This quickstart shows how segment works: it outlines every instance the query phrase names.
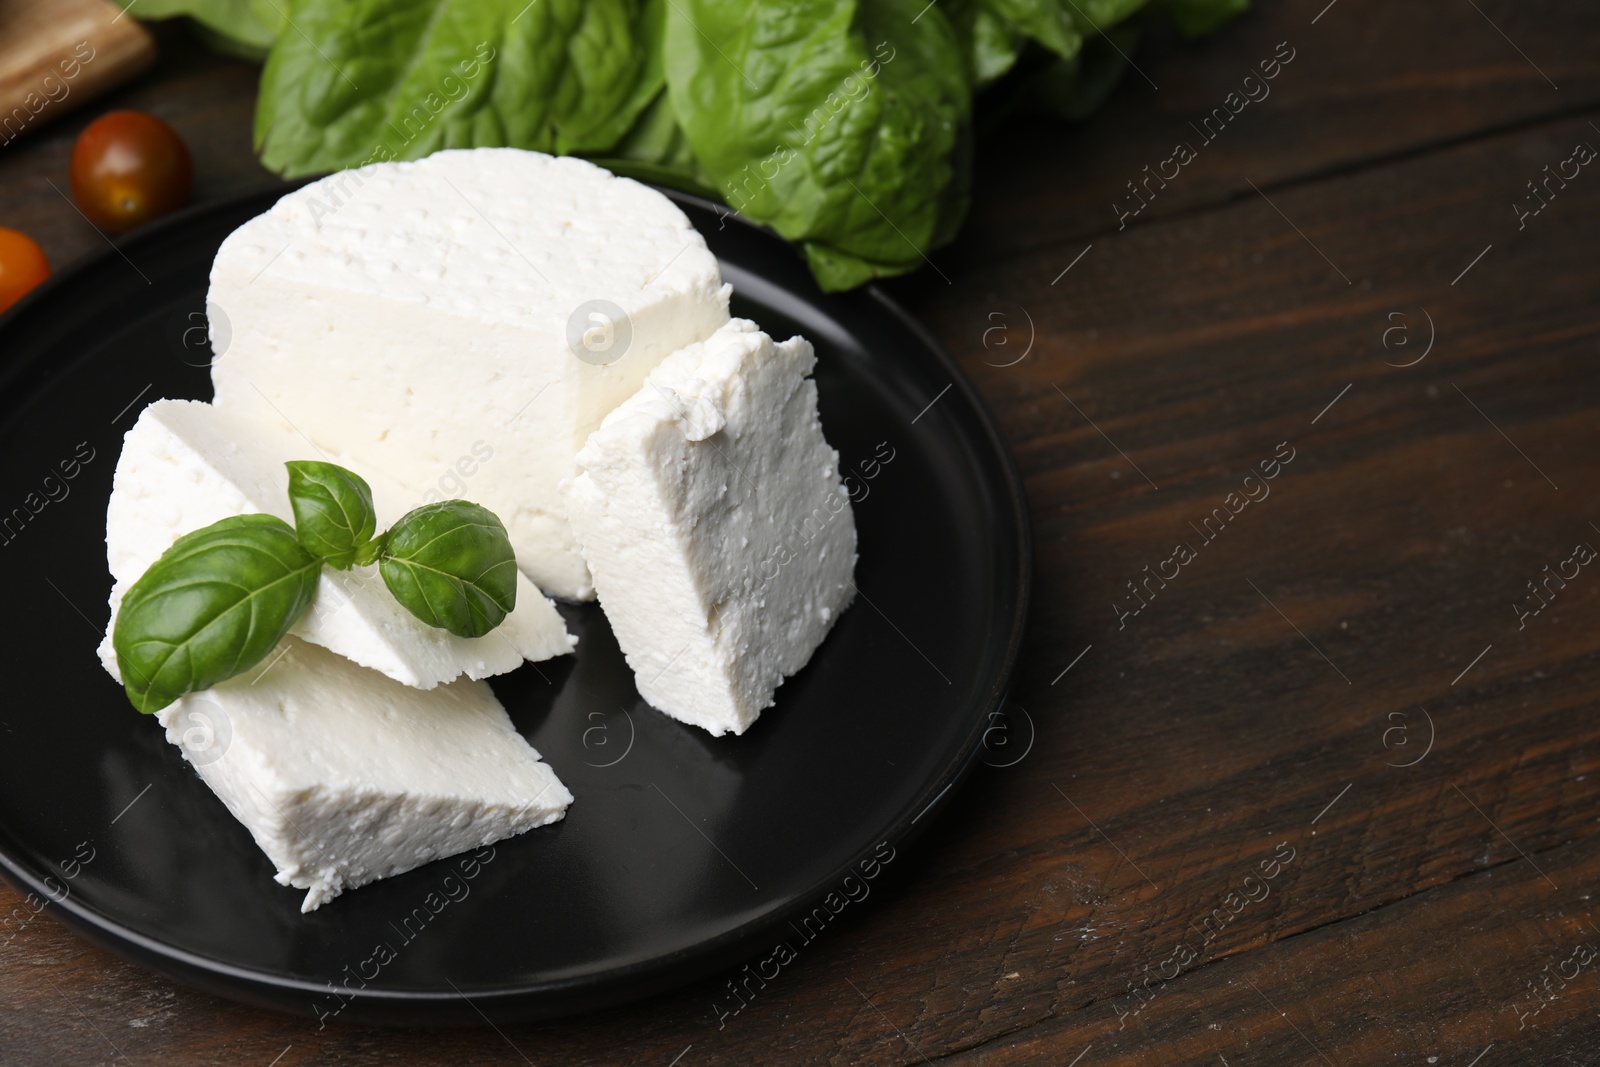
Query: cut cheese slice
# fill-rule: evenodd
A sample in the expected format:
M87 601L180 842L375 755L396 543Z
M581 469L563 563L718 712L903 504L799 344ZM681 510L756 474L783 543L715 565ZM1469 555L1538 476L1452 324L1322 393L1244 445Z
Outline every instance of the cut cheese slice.
M290 193L226 238L213 265L208 300L216 356L212 371L218 407L292 425L329 449L382 469L420 494L432 490L480 447L494 453L470 481L473 497L505 522L521 567L546 593L587 600L593 591L559 498L558 484L573 473L573 456L607 412L638 389L653 366L677 348L707 337L728 320L728 296L715 259L682 212L660 193L585 162L513 149L444 150L417 162L384 163L338 173Z
M517 731L485 682L462 681L421 692L289 636L260 673L251 672L185 698L156 713L168 736L276 866L278 883L308 890L301 911L307 913L347 890L562 819L573 797Z
M805 665L855 593L856 532L848 494L840 479L837 454L823 438L818 411L812 346L800 337L776 344L750 321L735 319L706 341L672 354L653 371L644 388L609 415L577 457L580 473L565 486L567 504L604 609L646 701L670 715L718 734L743 732L772 701L778 684Z
M126 436L116 470L107 519L108 564L115 582L110 598L112 619L100 651L108 670L118 675L110 637L124 592L181 536L234 514L267 513L294 523L288 497L286 460L327 459L348 467L370 482L380 531L423 502L378 473L337 457L324 456L310 441L276 423L229 414L202 402L163 399L148 406ZM373 567L344 570L323 569L315 602L291 632L405 684L424 689L464 676L477 679L514 670L525 660L542 660L571 652L576 643L553 604L525 578L519 578L516 608L497 628L481 638L463 638L421 622L393 597Z

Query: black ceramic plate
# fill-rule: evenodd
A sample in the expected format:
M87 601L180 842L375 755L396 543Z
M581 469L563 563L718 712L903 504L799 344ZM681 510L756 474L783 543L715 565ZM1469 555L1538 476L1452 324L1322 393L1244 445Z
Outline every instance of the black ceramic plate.
M156 397L210 398L203 300L210 263L223 237L274 200L264 195L178 217L48 285L0 320L0 570L9 622L0 628L0 869L34 902L0 921L5 938L37 908L132 960L209 991L284 1009L351 1020L446 1023L559 1015L639 997L727 967L815 929L905 849L969 768L1003 696L1024 626L1030 560L1024 497L1012 461L974 390L939 345L879 291L824 296L787 244L695 201L679 198L734 285L734 308L780 338L799 331L816 343L822 423L856 489L860 594L811 661L745 737L712 738L643 704L598 607L562 608L580 643L578 655L525 668L493 682L514 721L576 796L564 822L500 843L469 877L450 859L349 893L307 916L299 913L303 891L276 886L271 865L148 718L136 714L94 656L107 615L103 520L122 434ZM821 905L810 923L786 924Z

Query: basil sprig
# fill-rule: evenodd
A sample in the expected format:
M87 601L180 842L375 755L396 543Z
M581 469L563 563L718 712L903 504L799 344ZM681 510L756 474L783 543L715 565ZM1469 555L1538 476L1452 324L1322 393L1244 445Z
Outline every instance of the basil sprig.
M125 593L113 630L113 645L129 699L140 713L154 713L184 696L243 673L263 660L312 605L323 565L340 569L377 562L385 583L399 602L422 621L461 637L484 637L516 607L516 559L502 522L489 510L461 499L432 503L408 512L389 531L375 536L376 519L368 484L356 474L329 462L289 462L289 494L295 527L270 514L233 516L181 537Z

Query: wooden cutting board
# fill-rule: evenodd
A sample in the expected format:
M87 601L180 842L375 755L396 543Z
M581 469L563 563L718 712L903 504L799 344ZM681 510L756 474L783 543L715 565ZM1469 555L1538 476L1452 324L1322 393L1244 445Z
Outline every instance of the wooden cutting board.
M109 0L0 0L0 147L141 73L154 61L157 49L148 31Z

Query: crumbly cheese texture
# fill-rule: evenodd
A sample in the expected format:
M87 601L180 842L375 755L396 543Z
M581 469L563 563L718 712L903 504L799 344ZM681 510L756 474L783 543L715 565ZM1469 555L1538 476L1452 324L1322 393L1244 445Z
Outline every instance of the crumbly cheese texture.
M714 733L743 733L772 700L781 681L804 666L853 597L856 533L849 498L839 476L838 454L825 442L818 413L812 345L798 337L776 344L750 321L734 319L709 339L672 354L653 371L643 388L609 415L576 457L580 473L565 486L568 510L594 577L599 599L645 699L661 711Z
M486 442L495 455L470 481L471 498L496 512L507 527L521 567L547 593L569 599L590 599L594 592L560 500L559 483L573 473L573 456L608 412L640 387L649 371L673 350L707 337L728 320L728 294L714 257L680 210L657 191L580 160L510 149L440 151L420 161L378 164L336 174L295 191L227 237L214 262L209 293L216 403L225 410L285 421L332 450L358 458L422 493L450 476L459 459Z
M99 654L113 677L118 674L110 637L124 592L181 536L233 515L266 512L294 524L287 491L289 460L325 459L345 465L370 482L380 531L424 501L378 473L340 457L324 455L306 439L279 424L227 413L201 401L159 400L146 408L126 436L116 470L107 517L107 559L115 583L110 597L111 619ZM409 686L426 689L463 676L478 679L514 670L525 660L542 660L571 652L576 643L553 604L524 577L519 577L516 607L495 630L480 638L463 638L420 621L392 596L374 567L339 570L324 567L314 603L291 632Z
M308 913L347 890L562 819L572 795L517 731L485 682L462 681L421 692L290 636L275 654L278 663L256 682L243 675L169 705L156 715L166 734L276 866L278 883L308 890L301 911Z

